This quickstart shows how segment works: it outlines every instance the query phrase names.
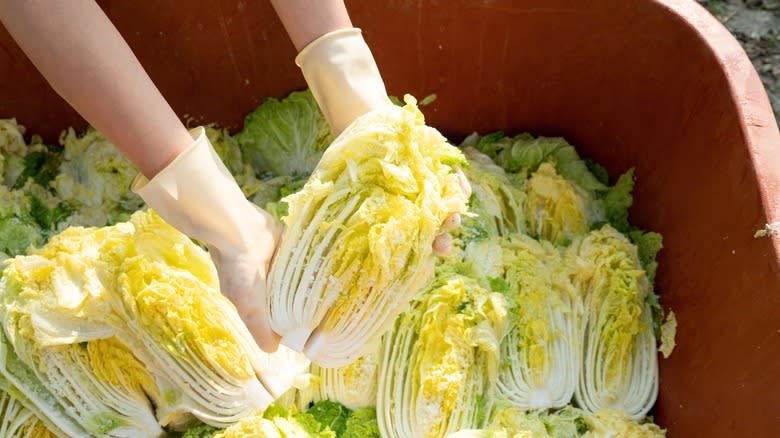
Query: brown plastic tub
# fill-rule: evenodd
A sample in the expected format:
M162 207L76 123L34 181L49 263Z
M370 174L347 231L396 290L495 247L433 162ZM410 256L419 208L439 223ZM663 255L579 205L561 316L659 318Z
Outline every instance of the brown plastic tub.
M664 305L673 307L679 318L678 347L670 359L661 361L661 393L654 416L672 437L772 437L780 435L780 282L777 265L780 237L755 239L752 234L766 223L780 220L780 137L765 93L746 55L723 27L694 1L670 0L406 1L348 1L355 25L362 27L392 94L438 95L438 100L427 109L428 121L456 141L472 131L500 130L565 136L585 153L605 164L613 175L637 165L636 203L631 213L634 223L663 233L666 249L661 253L657 287ZM282 96L305 85L293 61L294 50L268 3L256 0L133 2L116 0L101 3L178 113L191 124L216 122L233 129L241 127L242 117L268 96ZM17 116L20 122L52 141L63 127L85 123L52 92L4 31L0 36L0 117Z

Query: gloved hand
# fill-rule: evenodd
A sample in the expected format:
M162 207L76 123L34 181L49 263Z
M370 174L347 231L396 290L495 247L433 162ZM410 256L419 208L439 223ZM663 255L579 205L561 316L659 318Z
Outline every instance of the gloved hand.
M206 244L217 269L222 293L233 302L257 343L265 352L273 352L278 348L279 338L271 329L266 313L266 281L268 269L281 235L281 225L270 215L257 207L245 198L239 187L212 147L203 127L190 130L194 142L166 167L150 180L139 174L131 187L160 217L185 234Z
M388 97L385 86L371 52L358 28L347 28L330 32L318 38L304 47L296 58L296 63L301 69L305 79L335 135L339 134L357 118L366 113L393 104ZM457 228L460 224L460 215L454 214L442 223L442 233L434 240L433 247L434 252L444 256L450 252L452 244L450 235L445 232ZM455 170L459 173L462 188L468 196L471 192L470 184L459 168Z

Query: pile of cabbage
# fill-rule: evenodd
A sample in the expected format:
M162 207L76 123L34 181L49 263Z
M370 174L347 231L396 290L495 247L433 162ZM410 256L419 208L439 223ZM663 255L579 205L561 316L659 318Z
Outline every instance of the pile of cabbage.
M469 136L456 148L427 126L412 99L382 118L366 118L335 140L309 91L301 91L280 100L270 98L246 117L243 129L235 135L210 126L207 135L248 199L282 220L287 226L280 262L272 268L270 309L274 325L288 344L311 355L314 363L286 348L271 356L256 349L232 306L219 293L214 268L206 252L158 218L128 189L137 171L95 129L63 131L58 145L46 145L13 120L0 120L0 257L7 259L0 286L0 436L155 436L175 432L187 437L653 437L665 435L648 416L658 394L658 351L668 357L674 346L675 314L664 314L653 288L662 236L633 227L627 220L634 180L632 168L612 182L604 168L580 156L564 139L495 133ZM431 255L430 243L446 211L461 212L462 226L453 232L453 250L447 258ZM469 200L455 190L454 166L462 167L473 188Z

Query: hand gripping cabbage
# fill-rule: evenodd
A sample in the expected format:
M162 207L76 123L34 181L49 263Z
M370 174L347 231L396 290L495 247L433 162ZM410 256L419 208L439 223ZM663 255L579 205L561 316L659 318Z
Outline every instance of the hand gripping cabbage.
M208 254L152 213L135 213L130 222L103 228L70 228L54 238L44 247L10 261L0 283L2 328L0 339L0 373L60 429L72 436L151 437L161 435L163 426L184 427L197 419L216 426L226 426L264 407L287 388L288 372L306 369L288 350L269 357L259 350L231 303L219 293L217 276ZM264 385L267 376L274 376L273 385Z
M441 437L464 428L482 427L492 406L499 364L500 341L505 333L507 316L503 296L487 291L474 280L460 275L446 274L434 280L432 287L416 297L411 309L399 317L392 331L383 338L384 347L377 398L377 412L379 427L383 437L394 438L424 438Z
M567 266L571 271L572 283L583 293L584 313L580 329L583 342L583 362L575 397L578 405L588 411L595 412L605 408L622 410L631 418L638 419L646 415L655 402L658 391L658 365L650 299L652 292L652 287L641 264L636 247L623 235L610 226L605 226L574 242L565 257Z
M451 213L465 213L466 195L452 166L465 164L462 154L437 131L427 126L413 99L404 108L390 107L361 116L338 137L325 153L308 182L301 191L285 198L289 214L285 219L286 229L270 274L270 315L273 329L282 336L282 343L307 354L315 364L330 367L346 365L366 352L390 326L412 297L432 276L434 262L431 245L442 223Z

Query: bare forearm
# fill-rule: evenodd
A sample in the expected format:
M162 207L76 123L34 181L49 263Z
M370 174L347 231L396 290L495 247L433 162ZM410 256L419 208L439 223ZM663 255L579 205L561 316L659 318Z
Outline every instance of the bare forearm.
M270 0L298 52L316 38L334 30L353 27L345 6L343 0Z
M192 142L186 129L147 75L127 44L94 0L73 0L61 1L39 0L0 0L0 19L23 50L56 91L90 123L100 131L138 167L144 175L151 178Z

